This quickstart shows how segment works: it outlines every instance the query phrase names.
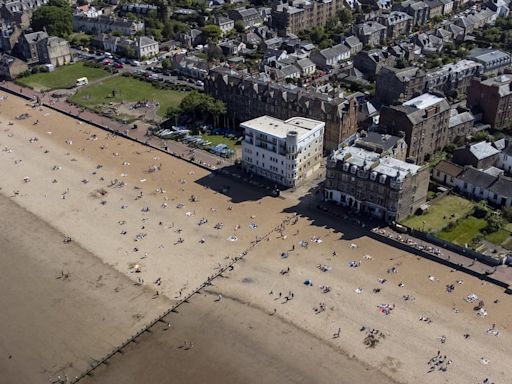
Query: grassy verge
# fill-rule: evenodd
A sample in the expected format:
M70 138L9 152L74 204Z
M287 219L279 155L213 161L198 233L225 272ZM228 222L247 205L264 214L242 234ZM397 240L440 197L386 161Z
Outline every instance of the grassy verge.
M75 86L76 80L81 77L87 77L89 81L97 80L110 75L110 73L104 69L84 66L84 62L80 62L56 68L55 71L46 73L39 73L27 76L17 79L18 83L25 85L37 90L50 90L71 88Z
M229 148L234 150L236 141L227 137L225 137L222 135L212 135L205 134L201 135L204 140L211 141L212 145L225 144L229 146Z
M97 83L82 88L68 100L74 103L92 109L111 103L132 102L147 100L158 102L159 106L157 112L158 116L164 116L170 106L178 106L183 98L186 96L187 92L164 89L160 89L147 82L130 77L122 76L116 76Z

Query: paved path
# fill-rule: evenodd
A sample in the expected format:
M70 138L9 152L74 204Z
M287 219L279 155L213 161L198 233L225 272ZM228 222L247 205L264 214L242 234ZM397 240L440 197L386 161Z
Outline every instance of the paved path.
M228 166L232 166L233 162L228 159L224 159L203 150L197 149L192 150L183 143L171 140L163 140L152 135L148 136L147 131L150 125L145 123L137 123L137 129L133 129L133 124L124 124L118 121L108 118L61 100L52 98L46 93L38 92L29 88L20 86L12 82L4 82L0 85L0 89L24 98L36 100L38 97L42 104L52 109L63 113L108 131L139 142L172 155L193 163L209 170L213 170Z

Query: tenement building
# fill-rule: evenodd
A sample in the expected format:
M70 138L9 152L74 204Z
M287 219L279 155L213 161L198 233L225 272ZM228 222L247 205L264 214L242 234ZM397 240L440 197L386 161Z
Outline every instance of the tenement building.
M205 80L205 91L210 95L226 103L228 117L234 124L266 115L285 120L294 117L306 117L325 122L324 149L329 151L337 148L339 144L357 131L357 114L358 106L355 96L339 96L335 97L291 85L281 84L260 78L242 74L224 67L218 67L210 70L209 74Z
M389 222L401 220L414 213L420 206L426 202L430 173L428 167L422 167L355 146L347 146L333 152L327 162L327 169L324 193L325 199L353 209L359 212L365 212Z
M495 129L503 129L511 126L512 122L512 75L503 75L484 80L476 78L472 79L471 85L469 89L467 101L467 107L475 109L475 112L482 112L482 122L489 124Z
M376 96L378 100L385 104L391 104L397 101L402 102L406 101L423 93L425 85L425 72L416 67L409 67L400 69L392 67L383 67L381 70L379 75L376 80Z
M444 65L441 68L435 69L427 73L426 78L426 91L442 91L446 96L454 95L455 91L459 95L464 95L469 87L471 80L474 76L478 76L483 73L483 68L482 64L469 60L461 60L456 63Z
M260 175L284 186L295 187L310 179L320 167L322 161L323 145L324 123L319 121L300 117L294 117L285 121L268 116L263 116L245 122L240 125L245 135L242 144L242 165L247 171Z
M390 134L397 135L401 132L405 132L405 140L408 147L407 158L419 164L429 160L431 155L443 149L448 143L450 111L450 106L445 99L436 95L430 93L426 93L399 105L395 106L383 107L381 111L379 123L380 127Z
M291 0L287 2L277 1L273 4L271 13L272 27L276 29L280 36L285 36L289 33L296 34L303 30L325 25L328 19L335 16L337 11L343 8L343 0Z

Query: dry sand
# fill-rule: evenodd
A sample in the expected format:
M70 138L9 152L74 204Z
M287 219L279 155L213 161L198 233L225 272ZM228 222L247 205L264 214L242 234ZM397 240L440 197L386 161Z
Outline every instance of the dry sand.
M97 359L112 348L95 341L105 333L113 340L126 338L141 322L133 322L133 310L151 318L170 302L195 289L220 266L249 247L256 237L267 233L296 211L304 216L294 225L286 226L282 239L274 231L270 241L256 245L225 279L217 279L211 290L227 297L215 303L215 296L194 296L172 321L171 332L160 331L144 335L140 344L131 346L125 355L116 355L111 367L102 367L89 382L139 382L149 355L152 375L149 382L166 382L173 372L189 383L226 374L232 382L349 382L360 381L381 382L383 377L409 383L478 383L488 376L497 383L512 383L507 363L511 350L511 300L501 289L370 239L359 227L326 218L289 195L285 200L258 196L259 192L191 165L123 139L110 137L104 132L48 110L27 108L22 100L10 96L0 103L0 151L1 193L62 233L72 237L72 243L33 241L31 247L42 250L29 269L40 278L50 298L61 281L54 278L63 266L51 247L77 246L105 263L95 275L121 272L136 282L143 278L145 286L160 293L159 298L132 302L113 291L99 289L98 307L113 313L107 322L118 331L89 329L103 319L92 313L79 333L77 349L49 360L35 336L29 333L25 339L13 333L0 346L3 356L11 352L4 346L19 342L32 350L24 364L34 372L53 372L73 360L74 368L87 363L84 354ZM76 328L74 322L47 316L36 316L51 330L62 329L63 338ZM439 351L453 362L444 372L427 373L427 361ZM359 331L363 325L380 330L386 336L373 348L367 348L362 342L367 333ZM473 292L485 301L488 316L479 318L463 298ZM16 284L3 282L8 302L19 302L26 294L11 287ZM20 316L2 316L0 325L29 324L28 311ZM179 349L183 334L196 343L190 351ZM396 305L387 317L377 310L377 304ZM58 290L70 303L78 293ZM32 117L15 122L14 116L27 111ZM20 228L19 218L8 217L13 228ZM500 336L485 332L494 322ZM48 307L52 301L39 297L38 306ZM349 268L348 262L360 259L361 267ZM445 285L454 283L455 291L447 294ZM309 242L308 250L298 245L301 239ZM331 269L324 273L316 266L325 264ZM331 291L323 294L318 286L329 286ZM315 314L321 303L325 303L325 311ZM394 266L399 273L389 274L385 271ZM77 291L88 287L77 280ZM133 264L140 264L141 272L135 274ZM303 281L311 278L313 286L304 286ZM229 185L227 194L215 192ZM201 218L208 218L207 224L197 225ZM126 286L139 292L144 292L142 287ZM433 322L418 321L420 317L429 317ZM311 241L313 236L321 237L322 243ZM289 268L289 274L281 275L279 270ZM340 338L331 338L340 327ZM367 365L373 371L366 376L364 372ZM95 350L87 350L87 343L94 344ZM286 304L283 296L294 297ZM348 360L347 355L365 363ZM147 172L153 165L160 170ZM405 302L403 295L415 298ZM286 259L279 254L290 251ZM248 327L253 321L257 331ZM482 365L482 356L490 362ZM87 312L86 303L79 308ZM192 194L198 201L189 201Z

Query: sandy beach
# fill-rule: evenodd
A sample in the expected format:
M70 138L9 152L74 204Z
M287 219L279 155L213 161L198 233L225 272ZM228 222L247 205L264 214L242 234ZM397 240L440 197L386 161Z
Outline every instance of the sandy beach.
M0 315L0 323L7 331L0 336L1 363L7 383L52 382L57 376L73 378L94 359L98 359L188 293L193 291L220 267L250 248L246 256L229 272L168 317L170 326L162 323L103 366L83 382L98 383L164 382L172 372L182 382L273 382L480 383L487 378L496 383L512 383L508 362L511 351L511 298L498 287L368 238L367 229L326 216L289 194L281 199L263 196L261 192L133 142L109 134L45 108L27 106L25 101L10 95L0 102L0 205L2 209L0 244L3 256L2 303L7 310ZM256 239L273 231L268 240L251 247ZM276 231L276 227L299 212L298 218ZM22 112L30 115L24 120L15 120ZM472 302L465 300L473 293L479 298ZM483 300L483 312L473 310ZM185 340L194 344L185 351Z

